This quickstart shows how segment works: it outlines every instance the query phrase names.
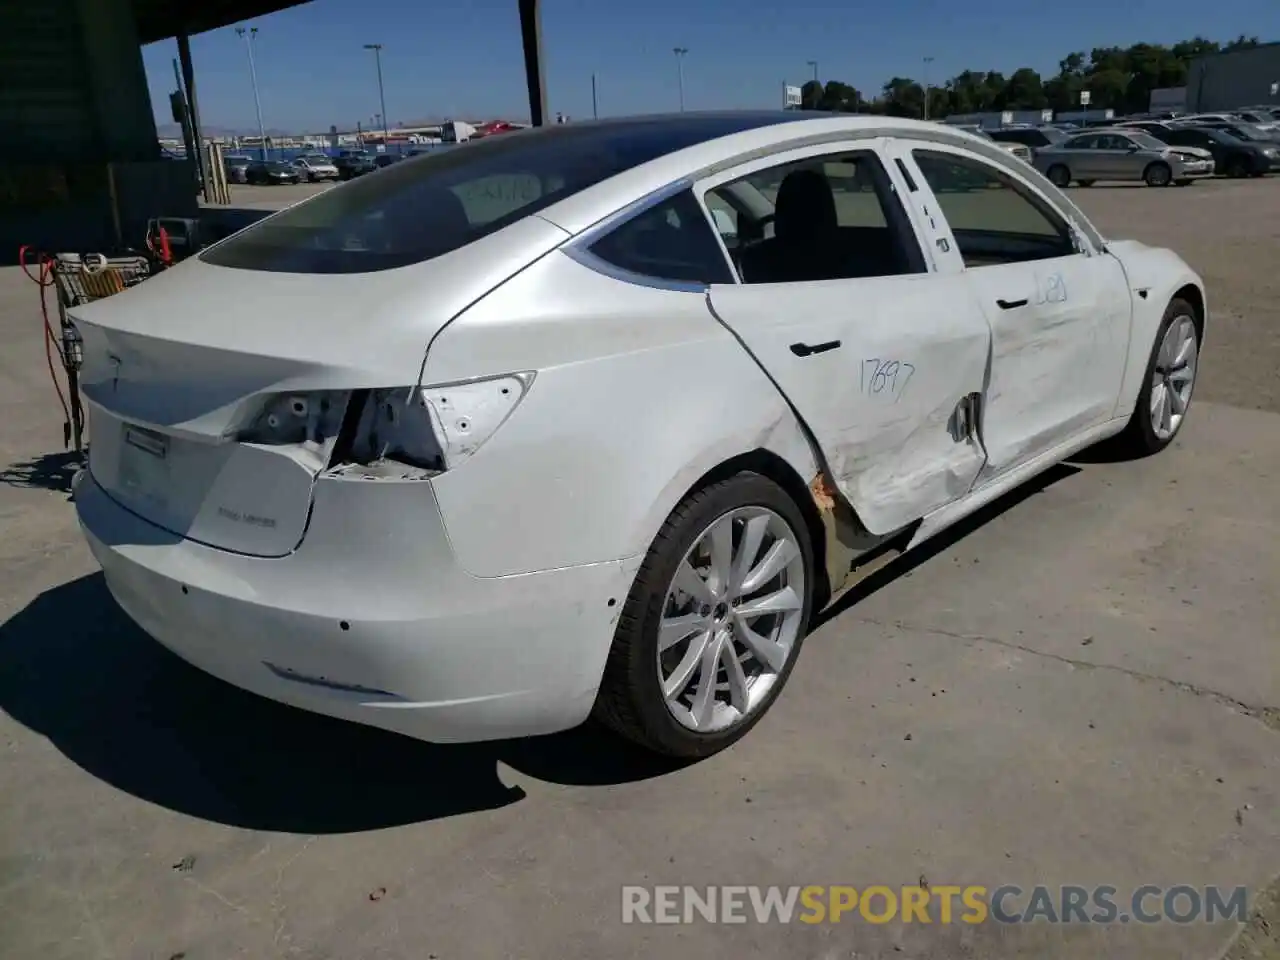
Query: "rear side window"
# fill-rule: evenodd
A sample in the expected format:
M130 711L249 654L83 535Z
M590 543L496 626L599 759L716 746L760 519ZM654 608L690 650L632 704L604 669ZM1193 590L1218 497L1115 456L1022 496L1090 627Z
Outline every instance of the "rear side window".
M654 119L638 119L546 127L528 131L504 133L389 165L268 218L200 255L206 263L243 269L318 274L346 274L398 268L442 256L626 170L681 149L740 131L780 122L778 114L729 113Z
M733 283L734 279L716 236L691 191L686 190L676 196L637 215L610 232L589 248L593 255L611 265L639 277L670 281L704 284Z

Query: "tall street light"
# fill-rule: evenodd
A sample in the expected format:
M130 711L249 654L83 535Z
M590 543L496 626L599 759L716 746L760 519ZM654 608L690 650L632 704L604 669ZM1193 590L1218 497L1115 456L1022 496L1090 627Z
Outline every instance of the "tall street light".
M928 120L929 116L929 98L930 88L928 76L929 76L929 66L934 61L934 57L930 56L923 57L924 71L923 97L922 116L922 120Z
M379 43L364 44L364 50L374 50L377 72L383 130L383 139L384 149L387 144L388 135L387 124L387 113L385 107L385 100L383 79L380 56L383 45Z
M268 153L257 82L253 48L258 29L254 27L248 29L241 27L235 27L236 34L245 40L246 45L256 112L260 135L262 158L265 162L268 158Z
M812 78L815 83L819 83L819 68L818 61L814 60L810 60L806 62L812 69L813 76Z
M684 112L685 108L684 93L684 83L683 60L689 51L684 47L677 46L672 49L677 59L679 92L679 106L680 112Z

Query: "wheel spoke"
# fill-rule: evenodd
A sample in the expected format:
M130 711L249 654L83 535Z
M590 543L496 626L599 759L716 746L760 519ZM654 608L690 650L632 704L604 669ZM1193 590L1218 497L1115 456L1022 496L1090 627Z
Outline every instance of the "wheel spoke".
M1182 395L1175 386L1171 385L1166 388L1169 397L1171 413L1180 416L1186 411L1186 404Z
M1184 384L1188 384L1194 379L1195 371L1193 366L1189 365L1186 365L1176 368L1170 372L1168 377L1169 381L1175 385L1180 386Z
M735 645L730 642L725 642L722 648L722 659L727 674L730 700L731 705L741 714L746 714L749 702L747 679Z
M730 593L736 594L743 591L743 585L754 565L769 525L769 516L761 514L746 521L741 539L734 560L732 580L729 585Z
M756 567L750 571L741 584L740 591L744 595L749 594L761 588L792 562L799 554L799 549L794 542L788 539L780 539L774 542Z
M1172 430L1171 415L1172 417L1172 403L1170 398L1172 391L1166 386L1162 392L1162 397L1159 422L1161 431L1166 434Z
M716 637L708 642L705 646L700 660L698 686L689 710L698 729L704 729L710 726L715 706L715 696L718 678L718 669L724 645L723 637Z
M1194 336L1184 336L1178 347L1173 359L1171 366L1171 370L1180 370L1186 367L1195 348L1195 343Z
M1169 370L1173 363L1175 336L1174 329L1170 328L1162 340L1157 362L1158 369L1163 372Z
M707 631L695 637L680 662L663 683L664 696L669 700L679 697L688 686L710 644L710 633Z
M1149 404L1152 426L1158 430L1164 401L1163 395L1168 388L1162 376L1153 385L1151 390Z
M697 600L708 604L713 603L715 598L708 584L698 572L694 570L686 557L677 569L674 580L673 587L682 591Z
M661 623L659 629L658 652L662 653L698 632L704 632L708 626L707 618L698 612L666 618Z
M737 618L734 627L735 635L755 656L760 663L774 673L779 672L785 664L787 651L775 641L755 631L743 619Z
M726 515L714 524L708 534L711 562L711 575L708 579L712 594L717 597L725 594L729 586L733 563L732 518Z
M802 607L801 599L791 587L787 586L777 591L742 604L735 609L738 616L744 618L753 618L770 614L784 613L798 610Z

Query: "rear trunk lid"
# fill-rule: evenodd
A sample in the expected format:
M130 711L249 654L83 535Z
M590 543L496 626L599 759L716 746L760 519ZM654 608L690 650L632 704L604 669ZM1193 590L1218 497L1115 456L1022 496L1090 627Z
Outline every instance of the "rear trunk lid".
M416 265L371 273L315 274L274 273L210 265L194 258L120 294L70 311L85 344L81 388L89 408L90 470L96 482L122 506L173 534L230 551L264 557L288 555L304 537L315 478L327 463L315 445L265 445L237 441L236 434L273 396L415 385L418 381L430 339L458 313L520 269L565 241L565 232L533 216L450 253ZM313 412L330 424L341 423L341 408Z

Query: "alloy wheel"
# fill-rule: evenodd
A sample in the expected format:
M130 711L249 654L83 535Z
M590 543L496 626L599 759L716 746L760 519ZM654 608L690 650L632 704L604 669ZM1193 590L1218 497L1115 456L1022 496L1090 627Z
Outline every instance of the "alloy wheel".
M1166 442L1178 431L1190 402L1197 372L1198 342L1194 320L1189 315L1181 314L1174 317L1163 336L1152 377L1150 395L1150 414L1152 431L1161 442Z
M743 722L763 704L795 652L804 614L806 590L804 556L795 532L781 515L763 506L745 506L723 514L704 529L682 559L665 595L657 645L657 675L666 706L679 724L698 733L717 732Z

